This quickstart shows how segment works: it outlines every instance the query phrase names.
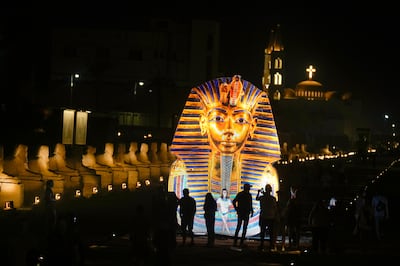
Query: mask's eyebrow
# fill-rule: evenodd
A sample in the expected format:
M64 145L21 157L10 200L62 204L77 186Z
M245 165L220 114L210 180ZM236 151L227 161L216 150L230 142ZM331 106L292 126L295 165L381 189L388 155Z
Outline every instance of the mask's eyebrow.
M251 116L251 113L247 110L242 109L238 109L233 111L233 115L242 114L240 113L245 113Z
M217 107L210 109L208 113L206 114L208 115L213 112L220 112L226 114L227 114L227 110L223 108Z

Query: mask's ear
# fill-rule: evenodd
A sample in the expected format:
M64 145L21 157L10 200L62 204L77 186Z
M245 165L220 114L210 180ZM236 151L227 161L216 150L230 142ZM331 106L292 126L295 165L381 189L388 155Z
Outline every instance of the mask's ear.
M201 131L201 135L203 135L203 136L207 134L208 128L208 122L206 116L203 114L200 115L200 120L199 122Z
M255 129L257 124L257 118L254 118L252 121L252 122L249 129L249 138L252 139L254 134Z

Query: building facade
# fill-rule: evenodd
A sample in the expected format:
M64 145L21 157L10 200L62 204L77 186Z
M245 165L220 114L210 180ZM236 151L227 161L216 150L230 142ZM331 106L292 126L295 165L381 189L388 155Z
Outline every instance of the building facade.
M362 101L352 98L352 94L347 91L343 91L339 88L329 89L315 79L317 68L313 66L305 66L306 75L307 79L300 81L296 84L286 84L285 82L287 73L294 73L292 68L289 72L286 67L284 48L280 31L280 24L276 28L271 30L270 39L265 51L265 57L263 83L264 89L268 91L276 122L281 144L285 143L289 148L301 145L305 145L312 151L317 153L324 147L328 145L331 149L346 150L355 148L359 140L369 136L365 135L370 126L368 120L363 114L363 106Z

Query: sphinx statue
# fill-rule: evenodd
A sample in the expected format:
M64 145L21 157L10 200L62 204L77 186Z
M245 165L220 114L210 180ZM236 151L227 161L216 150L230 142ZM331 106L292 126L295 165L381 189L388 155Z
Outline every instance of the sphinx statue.
M50 170L49 163L50 162L49 155L49 146L45 145L40 145L36 158L32 160L28 161L28 165L31 170L35 172L41 174L44 179L48 179L52 177L61 177L61 175L56 173L55 172Z
M164 142L160 144L160 148L159 152L158 157L161 163L160 164L160 171L161 176L165 177L165 178L169 176L170 171L170 167L172 162L169 156L168 151L168 147L167 143L164 143Z
M143 164L150 164L151 162L148 155L149 147L147 143L141 143L140 148L138 159L139 162Z
M113 156L114 152L114 144L112 143L106 143L105 146L104 153L97 154L96 157L96 162L101 165L111 167L117 167L117 164L116 164Z
M124 156L124 162L131 165L135 165L140 164L137 157L138 147L138 143L136 142L130 142L129 151Z
M11 176L16 177L20 179L23 185L24 194L23 199L23 206L30 206L35 203L35 199L38 198L40 199L44 194L44 190L45 184L40 173L35 172L29 169L28 160L28 146L24 144L18 144L15 149L12 158L8 158L4 160L3 168L4 174Z
M309 156L311 154L307 151L306 147L307 149L307 145L303 143L302 145L301 143L301 147L300 156L301 158L305 158Z
M66 152L65 145L61 143L57 143L54 149L53 155L49 159L49 170L55 173L63 176L65 180L64 187L65 185L65 194L69 197L75 196L75 190L82 190L81 176L78 170L73 168L67 164Z
M161 160L159 158L158 143L156 142L152 142L150 146L149 159L152 164L157 164L161 163Z
M326 144L325 147L323 147L320 151L321 155L328 156L333 154L331 150L330 152L330 149L329 144Z
M40 173L35 172L30 169L29 170L28 159L28 146L24 144L18 144L14 151L14 156L10 159L6 159L4 162L4 171L9 175L27 179L32 179L41 180L42 177Z
M146 180L151 178L151 165L150 167L151 162L148 155L149 148L147 143L141 143L140 146L139 151L137 155L137 162L135 165L137 168L139 173L138 180L138 181L142 183Z
M53 154L54 155L49 158L49 169L54 172L57 173L65 175L75 176L79 176L79 171L68 165L67 164L66 152L65 145L61 143L57 143L54 150Z
M82 165L90 169L95 170L96 174L100 176L101 180L100 185L102 189L107 189L107 185L112 184L112 178L113 174L112 169L108 166L97 163L96 156L97 148L91 145L86 146L86 151L82 156Z
M125 161L126 155L126 145L123 143L119 143L117 147L117 151L115 155L113 156L114 158L114 163L124 171L127 175L127 176L124 180L120 180L119 183L115 182L116 180L113 181L118 185L121 185L122 183L126 183L128 189L132 190L136 189L137 182L138 180L138 176L139 174L136 166ZM125 181L126 179L127 177L127 182Z
M43 180L45 181L49 180L53 180L54 185L53 190L53 191L56 195L58 193L63 194L64 192L64 176L55 172L50 170L49 165L49 146L47 145L40 145L36 158L37 159L29 160L28 163L29 169L41 175Z
M19 178L8 175L4 173L4 148L1 144L0 147L0 202L0 206L5 206L6 201L13 201L13 208L18 208L22 207L24 199L24 187L22 182Z
M159 155L158 156L161 163L165 163L169 164L172 163L168 155L168 148L167 143L162 142L160 145Z

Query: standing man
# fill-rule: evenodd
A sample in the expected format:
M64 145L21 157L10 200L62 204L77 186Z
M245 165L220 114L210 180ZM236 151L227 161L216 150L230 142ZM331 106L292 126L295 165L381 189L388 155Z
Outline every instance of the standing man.
M183 196L179 201L179 205L180 207L179 211L181 219L181 228L183 240L182 245L186 245L186 241L187 235L189 235L191 239L190 245L194 245L194 237L193 230L194 218L196 211L196 202L194 198L189 195L189 189L184 187L183 192Z
M384 234L384 226L386 221L389 217L388 201L387 197L380 193L380 191L376 190L373 196L371 201L374 219L374 225L375 235L377 240L381 240Z
M52 179L48 179L46 182L45 194L44 201L45 205L46 221L46 225L49 233L53 233L55 229L57 220L56 205L56 201L55 196L53 190L54 185L54 181Z
M243 190L239 192L233 200L232 203L237 213L237 224L234 237L234 246L237 246L238 235L243 223L242 234L240 241L240 247L244 247L244 241L246 236L250 215L253 216L254 213L252 201L252 197L250 193L250 189L251 185L246 183L243 188Z
M204 206L203 204L205 222L206 224L208 242L207 240L207 246L210 247L214 246L215 240L215 214L217 210L217 203L213 196L211 192L207 192L205 197Z
M269 233L270 245L269 247L271 251L276 251L276 232L275 226L277 221L278 215L278 206L277 201L275 197L271 195L272 191L272 187L270 184L266 184L265 189L261 195L262 190L258 190L257 197L256 195L256 200L260 201L260 214L259 218L260 232L260 240L261 240L259 248L260 250L264 250L264 240L267 229Z
M302 213L301 206L298 199L297 195L298 189L291 185L290 190L290 198L287 203L286 208L286 218L288 234L289 244L289 248L299 249L300 238L300 234L302 218Z

